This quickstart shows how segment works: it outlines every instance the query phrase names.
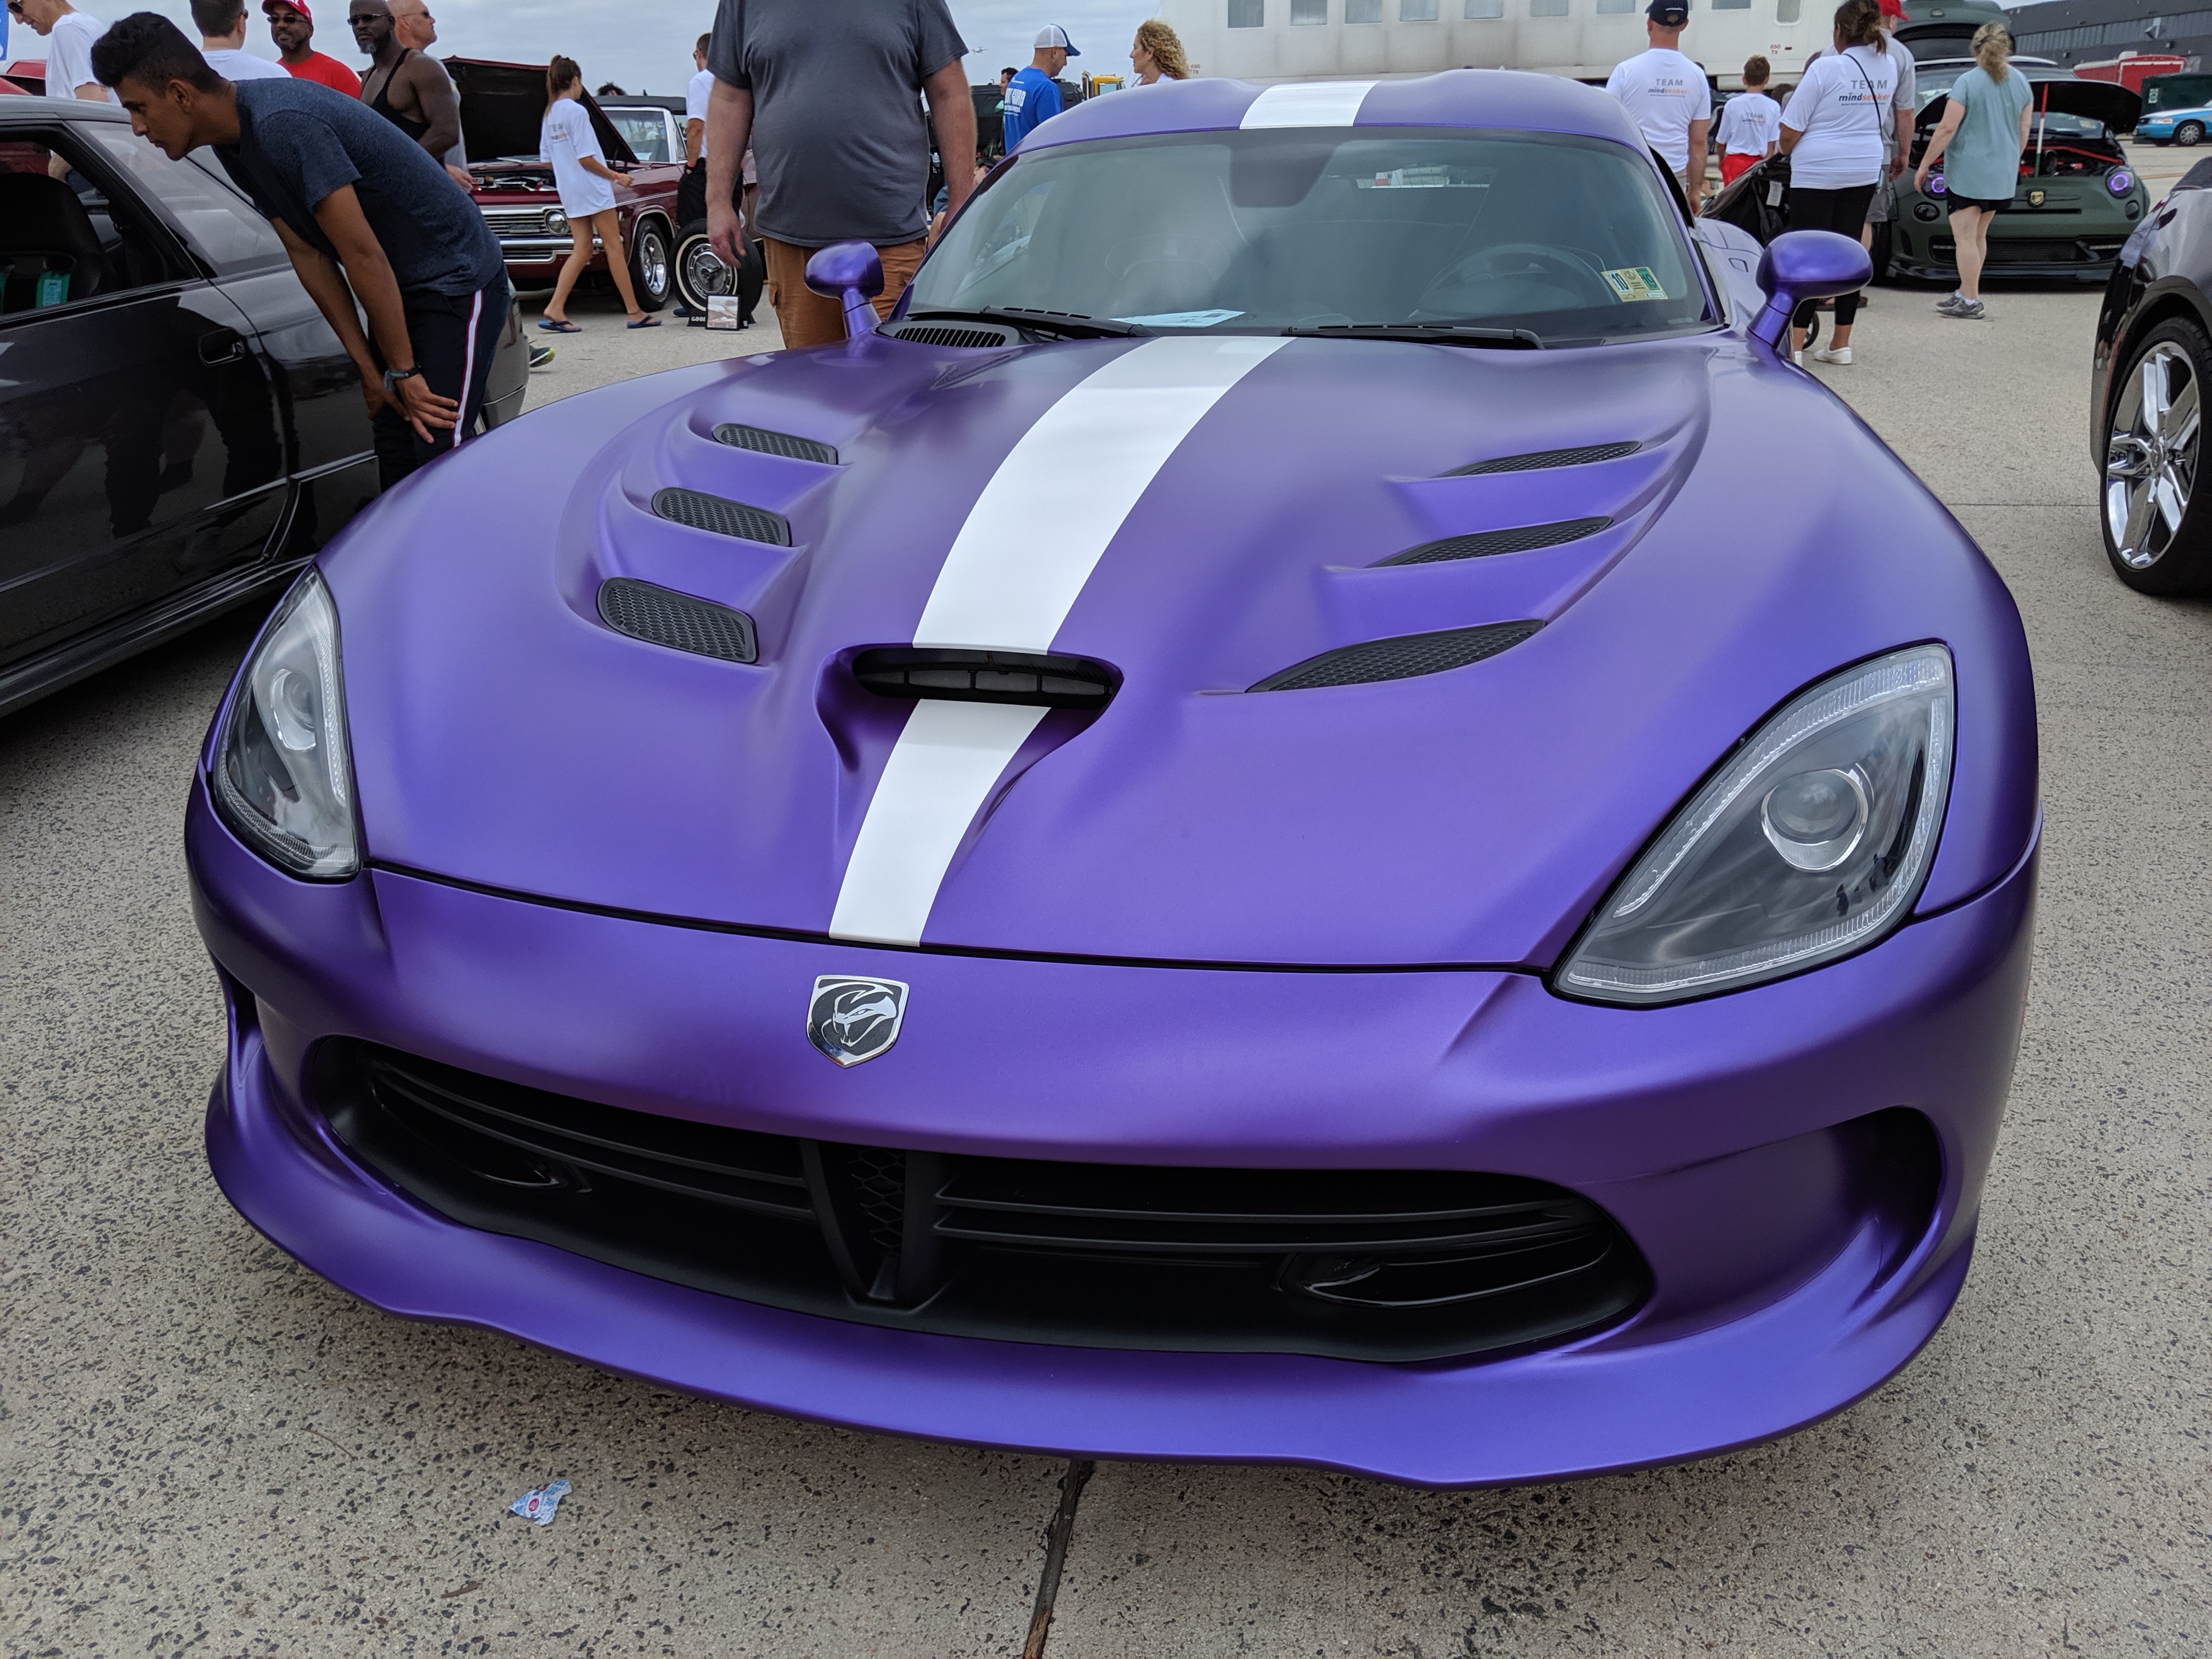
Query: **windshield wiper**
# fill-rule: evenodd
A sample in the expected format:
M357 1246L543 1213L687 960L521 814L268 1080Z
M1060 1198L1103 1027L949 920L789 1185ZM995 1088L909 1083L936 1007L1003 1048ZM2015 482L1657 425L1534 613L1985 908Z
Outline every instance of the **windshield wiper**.
M904 321L940 319L995 321L1073 337L1118 337L1147 335L1151 331L1140 325L1112 319L1099 319L1082 314L1024 307L992 306L969 309L934 307L910 312Z
M1522 328L1506 329L1444 323L1420 324L1295 325L1280 330L1285 336L1375 339L1397 339L1430 343L1455 343L1497 349L1544 349L1544 341L1532 331Z

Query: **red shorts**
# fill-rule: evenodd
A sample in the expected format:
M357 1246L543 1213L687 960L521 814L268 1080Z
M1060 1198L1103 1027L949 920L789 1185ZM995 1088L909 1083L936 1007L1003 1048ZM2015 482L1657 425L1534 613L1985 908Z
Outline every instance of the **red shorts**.
M1732 183L1745 172L1765 158L1756 155L1733 153L1723 155L1720 165L1723 186Z

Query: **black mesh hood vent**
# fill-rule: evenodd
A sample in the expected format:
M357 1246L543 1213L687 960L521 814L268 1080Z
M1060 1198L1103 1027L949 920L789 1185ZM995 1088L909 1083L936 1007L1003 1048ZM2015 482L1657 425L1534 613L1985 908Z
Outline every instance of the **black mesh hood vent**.
M1613 521L1605 516L1583 519L1463 535L1426 543L1379 561L1375 568L1431 563L1534 550L1583 538L1607 527Z
M1015 328L1006 326L915 322L901 324L883 331L895 337L930 345L964 348L1001 348L1022 343L1022 337Z
M655 515L684 526L726 536L783 546L792 545L791 526L782 514L690 489L666 487L655 493L651 504Z
M831 465L839 465L839 452L831 446L811 440L738 423L725 422L714 428L714 438L723 444L762 453Z
M757 633L751 618L742 611L630 578L611 578L600 584L596 602L601 618L616 631L647 642L731 662L750 664L757 660Z
M1636 441L1626 441L1589 447L1537 452L1473 463L1448 471L1443 477L1464 477L1577 465L1618 459L1636 453L1642 446Z
M886 698L983 702L1093 710L1105 708L1119 685L1119 674L1107 665L1082 657L945 647L884 647L861 651L854 661L854 676L866 689Z
M1495 655L1530 637L1544 625L1540 620L1523 620L1369 641L1316 656L1250 686L1251 692L1326 688L1423 676L1468 665Z

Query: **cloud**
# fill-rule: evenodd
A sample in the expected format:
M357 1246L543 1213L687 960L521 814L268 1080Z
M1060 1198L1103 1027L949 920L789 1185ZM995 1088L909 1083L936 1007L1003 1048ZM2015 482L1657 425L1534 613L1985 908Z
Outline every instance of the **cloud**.
M441 36L434 53L542 64L557 52L578 59L590 87L613 81L633 93L680 94L691 72L690 46L714 21L712 4L678 5L661 0L614 9L595 0L430 0ZM1137 24L1158 9L1150 0L951 0L953 20L972 51L964 62L971 83L995 82L999 68L1027 64L1037 29L1058 22L1083 52L1068 71L1128 75L1127 48ZM358 70L365 67L345 24L345 0L310 0L316 7L315 47ZM249 0L248 50L273 60L276 55L257 0ZM185 0L156 0L149 8L170 17L197 40ZM15 55L40 56L44 45L25 27L10 37ZM88 9L110 21L135 8L115 0L92 0Z

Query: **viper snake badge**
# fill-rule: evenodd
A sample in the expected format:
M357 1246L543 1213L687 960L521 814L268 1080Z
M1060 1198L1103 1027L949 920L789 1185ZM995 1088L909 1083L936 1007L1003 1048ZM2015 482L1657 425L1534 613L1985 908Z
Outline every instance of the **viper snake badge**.
M898 1037L909 987L904 982L867 977L823 975L816 980L809 1007L807 1027L809 1039L819 1051L842 1066L853 1066L878 1057L890 1048Z

